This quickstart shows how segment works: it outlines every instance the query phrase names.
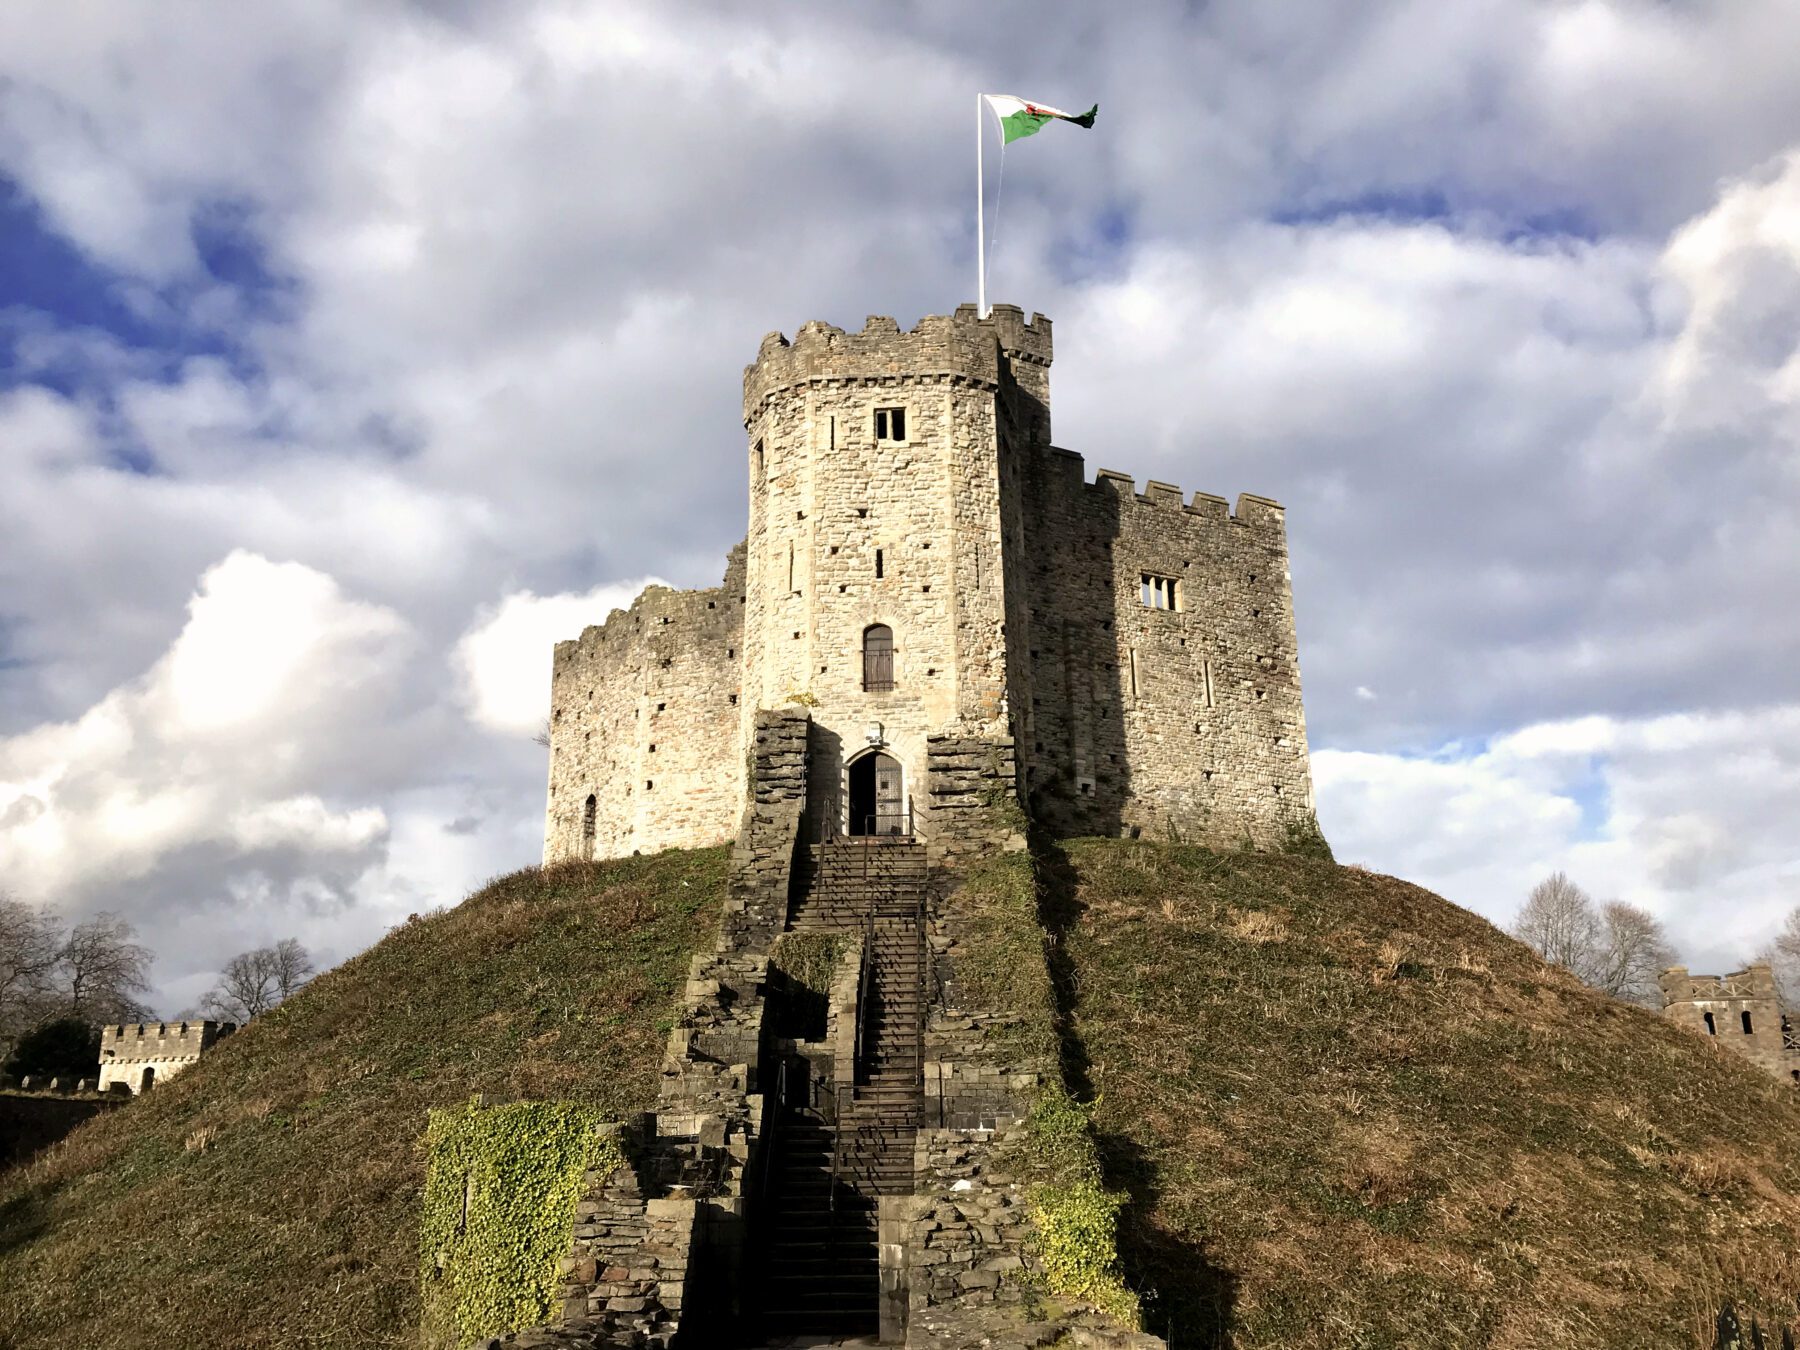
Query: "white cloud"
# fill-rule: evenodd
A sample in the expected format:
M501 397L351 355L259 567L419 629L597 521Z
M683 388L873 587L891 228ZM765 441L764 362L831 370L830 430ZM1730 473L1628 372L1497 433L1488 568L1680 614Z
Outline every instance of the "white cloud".
M221 871L250 866L255 855L277 849L368 862L379 856L387 825L379 806L329 806L317 791L364 751L386 715L409 653L411 634L398 614L345 597L332 579L311 569L238 551L205 572L191 601L187 622L163 658L71 722L47 724L0 739L0 880L25 898L77 910L97 900L130 909L131 884L186 851L207 846L221 851Z
M1510 921L1532 884L1550 871L1563 869L1600 898L1623 898L1665 918L1682 952L1698 967L1739 963L1767 939L1782 916L1800 902L1800 860L1788 824L1800 814L1800 705L1779 705L1729 713L1684 713L1635 720L1598 716L1528 726L1472 751L1453 745L1430 757L1324 750L1313 758L1321 819L1342 861L1357 861L1417 881L1504 924Z
M578 638L585 627L603 623L613 610L627 608L646 586L668 584L654 577L639 581L599 586L587 592L539 596L527 591L509 594L496 606L486 607L456 645L454 659L459 673L461 697L471 719L486 730L509 735L530 735L542 729L549 715L552 652L556 642Z
M1211 491L1272 494L1288 504L1301 651L1328 826L1487 906L1512 895L1544 859L1592 862L1595 890L1640 889L1696 934L1721 895L1753 915L1789 874L1787 828L1728 778L1785 773L1780 753L1726 727L1790 701L1800 633L1775 619L1800 609L1800 402L1796 19L1781 5L1673 7L1609 0L1287 9L1241 0L1096 11L1053 24L1014 0L952 25L925 10L878 21L851 7L535 3L462 8L281 3L176 13L23 2L0 11L0 174L96 270L0 315L16 387L0 392L0 781L0 880L70 878L60 902L131 908L188 967L292 929L341 955L388 923L536 855L549 646L626 600L645 574L709 585L746 519L737 372L767 328L944 311L971 290L967 95L980 85L1102 105L1097 129L1014 147L992 292L1057 318L1057 440L1100 464ZM219 220L261 281L206 264ZM872 87L908 90L901 123L859 117Z

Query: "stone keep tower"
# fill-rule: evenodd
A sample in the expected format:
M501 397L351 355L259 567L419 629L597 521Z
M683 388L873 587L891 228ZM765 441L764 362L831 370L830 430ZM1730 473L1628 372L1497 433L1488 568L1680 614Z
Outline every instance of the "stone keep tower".
M934 835L932 794L950 760L983 745L1039 821L1053 831L1276 843L1312 806L1282 508L1265 498L1184 497L1179 488L1104 471L1088 483L1080 456L1051 446L1048 375L1053 353L1050 320L1000 304L984 319L968 304L903 332L892 318L871 317L858 334L817 322L765 337L743 380L750 528L717 590L653 590L555 651L546 859L605 856L731 839L744 809L744 766L758 710L803 706L811 712L807 814L819 832Z
M1032 435L1047 440L1047 372L1051 357L1050 322L1000 306L983 322L967 306L954 317L928 317L907 334L890 318L871 318L860 334L810 322L792 341L771 333L744 378L744 417L749 449L750 513L745 572L744 715L799 699L812 708L811 814L855 832L906 829L926 776L926 735L948 731L995 739L1009 735L1007 615L1003 568L1001 465ZM1030 409L1022 427L1004 413L1006 401Z

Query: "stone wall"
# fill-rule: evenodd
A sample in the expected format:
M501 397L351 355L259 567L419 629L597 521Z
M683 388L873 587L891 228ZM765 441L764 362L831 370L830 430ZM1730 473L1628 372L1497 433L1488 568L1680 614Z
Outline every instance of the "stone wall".
M122 1103L120 1098L92 1093L17 1091L0 1090L0 1170L22 1163L38 1152L61 1139L82 1122Z
M1008 1165L1020 1144L1024 1126L1015 1124L1000 1131L920 1130L916 1144L916 1195L883 1202L882 1212L884 1287L906 1288L905 1344L933 1350L1037 1350L1041 1347L1087 1347L1093 1350L1168 1350L1161 1338L1124 1328L1097 1311L1044 1293L1044 1271L1031 1237L1035 1231L1027 1187Z
M1025 592L1008 632L1027 649L1028 687L1015 691L1022 706L1015 731L1033 815L1061 835L1136 832L1205 842L1276 844L1313 806L1282 507L1263 498L1241 495L1233 514L1222 499L1151 482L1140 495L1129 477L1104 471L1087 484L1079 455L1042 447L1021 461L1024 564L1008 582ZM1175 609L1144 604L1145 573L1175 583Z
M98 1082L101 1093L120 1083L135 1093L169 1078L196 1062L206 1050L236 1030L235 1023L206 1020L171 1023L126 1024L103 1027Z
M1772 968L1766 963L1754 963L1744 970L1724 975L1691 976L1686 967L1668 967L1660 977L1664 1016L1751 1060L1784 1081L1800 1084L1800 1050L1791 1045L1795 1038L1782 1011Z
M923 814L921 827L932 864L954 876L970 863L997 852L1022 850L1027 844L1021 832L1026 820L1017 807L1015 748L1010 737L987 738L942 734L927 737L926 750L928 811Z
M749 750L749 788L732 854L724 926L723 948L764 951L785 925L796 850L801 844L808 798L808 749L811 716L804 707L791 705L754 713Z
M602 624L586 628L578 640L559 642L554 651L545 861L623 856L667 848L715 845L731 838L743 803L743 721L740 703L744 557L740 548L731 554L722 586L697 592L648 587L627 610L615 610ZM588 829L589 798L593 801L592 830Z

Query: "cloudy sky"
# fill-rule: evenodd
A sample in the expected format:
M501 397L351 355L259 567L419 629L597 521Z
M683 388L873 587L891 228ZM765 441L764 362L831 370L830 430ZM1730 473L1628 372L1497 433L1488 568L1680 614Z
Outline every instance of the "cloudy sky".
M131 5L17 1L0 9L0 888L73 914L118 910L155 949L162 1011L191 1003L227 954L293 933L330 961L539 853L548 650L650 578L711 585L745 518L738 378L765 330L942 312L973 297L973 102L978 89L1101 111L1092 133L1057 126L1011 149L990 293L1056 319L1055 435L1096 467L1285 502L1321 819L1341 858L1407 876L1500 919L1549 868L1661 914L1696 969L1741 959L1800 896L1800 80L1800 19L1787 1L1544 3L761 6L645 3Z

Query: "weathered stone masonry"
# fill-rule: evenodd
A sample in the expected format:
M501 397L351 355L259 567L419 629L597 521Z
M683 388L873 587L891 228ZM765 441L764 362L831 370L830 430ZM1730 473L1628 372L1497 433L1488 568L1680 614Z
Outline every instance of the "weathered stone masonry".
M732 551L722 586L701 592L649 587L630 606L555 648L552 679L551 748L545 846L546 861L718 844L733 837L742 803L744 731L739 706L742 617L742 549Z
M138 1094L184 1070L215 1044L235 1031L236 1023L205 1020L172 1023L146 1023L103 1026L98 1089L103 1092L118 1084L126 1087Z
M931 784L931 738L1010 743L1019 791L1040 823L1061 834L1143 832L1217 842L1275 843L1312 805L1282 508L1265 498L1194 496L1106 471L1086 482L1081 457L1051 445L1048 375L1053 353L1050 321L999 305L983 320L966 305L903 333L891 318L873 317L855 334L818 322L765 338L743 381L750 526L720 588L689 593L655 589L556 651L545 860L717 843L734 832L757 710L802 705L811 710L809 819L812 828L854 830L847 784L860 757L880 753L901 766L904 804L922 838L933 844L945 828ZM877 625L892 632L891 688L865 688L864 636Z
M1723 975L1690 975L1686 967L1670 967L1663 971L1659 982L1666 1016L1710 1039L1714 1043L1745 1056L1785 1082L1800 1084L1800 1033L1783 1009L1771 965L1756 962L1743 970Z

